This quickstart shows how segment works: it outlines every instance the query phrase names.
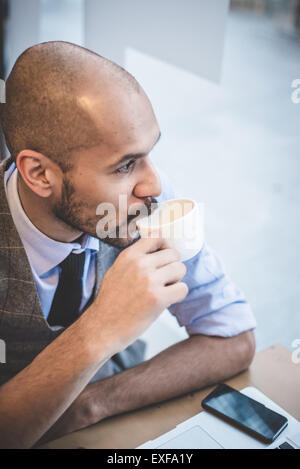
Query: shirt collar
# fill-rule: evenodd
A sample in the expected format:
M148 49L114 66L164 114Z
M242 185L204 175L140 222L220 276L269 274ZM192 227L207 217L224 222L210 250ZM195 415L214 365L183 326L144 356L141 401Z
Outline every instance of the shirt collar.
M87 249L99 251L99 240L86 234L83 237L80 242L65 243L53 240L38 230L29 219L24 211L20 201L17 186L17 179L18 171L13 163L5 173L4 182L9 206L14 223L22 241L32 268L34 269L38 276L41 276L61 263L72 251L78 253Z

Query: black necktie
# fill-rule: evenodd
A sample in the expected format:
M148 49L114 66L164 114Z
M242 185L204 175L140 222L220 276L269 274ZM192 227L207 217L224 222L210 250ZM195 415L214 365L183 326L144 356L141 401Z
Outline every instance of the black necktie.
M55 325L67 327L73 323L79 316L79 310L82 298L82 280L85 258L85 250L82 253L78 254L71 253L64 261L59 264L62 270L61 271L58 285L54 297L49 315L47 319L49 325L53 326Z

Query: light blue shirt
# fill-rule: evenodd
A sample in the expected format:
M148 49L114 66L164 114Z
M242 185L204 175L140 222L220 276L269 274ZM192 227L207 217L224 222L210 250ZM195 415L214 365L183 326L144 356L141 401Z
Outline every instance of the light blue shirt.
M185 327L190 335L199 334L227 337L233 336L256 327L256 322L251 309L243 293L228 276L221 261L213 249L205 242L200 252L191 259L184 262L188 271L182 280L189 286L189 292L187 296L182 302L171 305L168 309L177 319L179 325ZM86 235L81 243L65 243L54 241L39 231L26 216L19 199L17 187L17 171L14 164L5 173L5 186L10 210L17 230L23 243L32 271L44 315L47 319L59 279L60 269L59 265L71 252L78 253L86 250L86 257L83 278L83 296L80 311L84 308L93 291L95 280L96 254L102 241ZM176 197L168 178L162 170L157 168L161 177L162 194L156 199L160 202Z

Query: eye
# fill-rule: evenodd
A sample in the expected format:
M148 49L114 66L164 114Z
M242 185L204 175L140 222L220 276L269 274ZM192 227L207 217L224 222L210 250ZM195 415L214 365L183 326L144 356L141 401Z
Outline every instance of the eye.
M130 162L123 166L117 169L116 172L117 173L121 174L128 173L131 167L133 167L135 163L135 160L131 160Z

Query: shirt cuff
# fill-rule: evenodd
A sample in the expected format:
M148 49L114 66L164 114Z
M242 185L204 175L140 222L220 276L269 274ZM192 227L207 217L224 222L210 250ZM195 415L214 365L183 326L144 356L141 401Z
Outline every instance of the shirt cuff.
M195 319L188 325L186 327L187 332L191 335L201 334L210 336L231 337L256 328L257 323L250 307L248 303L233 303L221 309Z

